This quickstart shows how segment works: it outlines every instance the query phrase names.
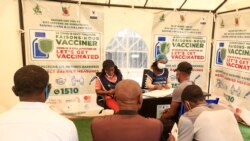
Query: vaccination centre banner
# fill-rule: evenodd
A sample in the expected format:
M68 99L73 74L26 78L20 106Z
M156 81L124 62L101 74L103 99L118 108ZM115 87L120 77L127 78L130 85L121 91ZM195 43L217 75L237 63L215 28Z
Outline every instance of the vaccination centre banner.
M197 12L177 11L164 11L155 15L154 19L153 30L153 61L157 55L161 53L166 54L168 60L167 67L170 73L169 75L173 88L177 87L179 83L176 78L174 70L181 61L186 61L192 64L193 70L191 76L191 80L201 87L204 91L208 91L209 77L209 70L211 50L211 41L213 17L212 13Z
M250 63L250 21L249 16L250 12L248 9L243 11L220 14L216 17L215 37L213 57L211 81L211 93L225 98L229 102L234 105L246 108L250 110Z
M86 115L91 116L91 112L98 113L103 108L97 106L93 78L100 69L102 39L103 35L103 27L104 25L103 20L104 16L101 7L88 6L88 9L86 6L75 3L52 2L46 1L39 1L26 0L22 1L24 22L25 41L26 63L39 65L48 71L50 76L50 83L52 84L52 88L50 92L50 96L47 102L53 110L61 114L70 115Z

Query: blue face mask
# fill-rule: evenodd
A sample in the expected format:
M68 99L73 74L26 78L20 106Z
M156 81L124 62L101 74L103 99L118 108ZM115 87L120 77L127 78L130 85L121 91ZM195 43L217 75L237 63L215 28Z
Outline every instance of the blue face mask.
M45 89L45 101L48 99L50 91L49 86L50 88L50 84L47 84L46 88Z

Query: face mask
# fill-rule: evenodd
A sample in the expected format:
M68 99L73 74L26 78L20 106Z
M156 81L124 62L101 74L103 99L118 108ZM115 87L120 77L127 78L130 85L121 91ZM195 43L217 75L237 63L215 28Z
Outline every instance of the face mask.
M165 68L165 64L161 63L158 63L157 66L159 69L164 69Z
M106 73L106 76L109 78L113 77L115 75L110 75Z
M179 83L180 81L180 72L176 72L176 78Z
M186 101L185 104L187 112L188 111L192 109L189 102Z
M48 99L50 91L49 86L51 84L48 84L45 89L45 101Z

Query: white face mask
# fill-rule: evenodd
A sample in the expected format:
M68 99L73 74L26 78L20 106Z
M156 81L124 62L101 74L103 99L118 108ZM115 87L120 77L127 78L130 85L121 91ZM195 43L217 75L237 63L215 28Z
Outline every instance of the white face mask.
M159 69L164 69L165 68L165 64L161 63L158 63L157 66Z
M188 111L192 109L190 103L186 101L185 104L187 112Z
M109 79L110 78L114 76L114 73L113 75L109 75L107 72L106 75Z

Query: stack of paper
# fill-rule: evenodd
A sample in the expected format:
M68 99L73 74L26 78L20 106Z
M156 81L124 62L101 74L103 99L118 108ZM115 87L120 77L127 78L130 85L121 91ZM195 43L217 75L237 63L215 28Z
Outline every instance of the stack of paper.
M176 123L175 123L171 131L172 135L175 137L175 141L178 141L178 127Z
M143 94L143 96L154 97L156 98L163 97L167 96L172 94L174 89L167 89L165 90L156 90L147 92Z
M249 126L250 126L250 110L249 112L246 108L237 106L236 105L232 105L235 110L236 114L237 114L241 117L240 118L245 122L243 123Z

